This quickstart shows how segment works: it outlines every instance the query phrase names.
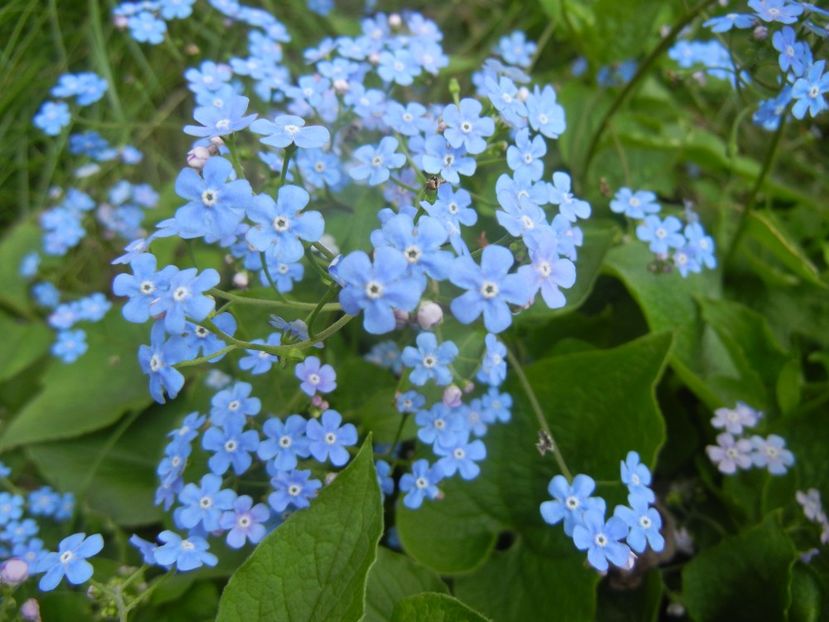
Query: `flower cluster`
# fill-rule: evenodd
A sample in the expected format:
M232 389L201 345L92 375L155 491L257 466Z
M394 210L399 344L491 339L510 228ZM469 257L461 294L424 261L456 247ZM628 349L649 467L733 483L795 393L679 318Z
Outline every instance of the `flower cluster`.
M687 205L683 215L686 225L677 216L669 215L660 219L661 206L654 193L646 190L634 190L624 187L617 191L609 206L612 211L638 223L636 227L636 237L642 241L646 242L658 261L666 268L675 267L683 278L690 273L699 273L705 268L712 269L716 267L715 247L713 239L706 233L695 212Z
M768 130L776 130L791 105L791 114L797 119L803 119L807 114L814 118L829 107L825 97L829 89L829 75L826 71L826 60L815 58L813 51L818 49L814 42L829 36L825 25L829 12L810 3L791 0L748 0L746 7L752 11L747 13L731 12L710 19L703 25L716 34L737 30L753 29L754 38L761 40L769 39L777 55L780 90L760 102L753 118L754 122ZM705 66L707 74L720 79L729 79L735 87L739 82L749 83L751 78L736 55L717 40L705 41L680 41L670 50L670 55L683 69L699 64ZM823 20L824 26L818 25L817 20Z
M57 523L66 523L73 517L75 506L75 497L70 493L59 493L46 486L24 493L7 481L12 471L0 462L0 475L11 492L0 492L0 569L0 583L18 586L31 576L42 574L38 584L41 591L54 590L64 577L73 585L83 584L92 577L92 567L86 559L99 553L103 547L103 538L98 534L87 536L83 533L76 533L66 537L59 542L57 552L49 551L39 536L40 528L39 521L45 518Z
M76 74L68 73L61 75L57 83L49 92L53 97L62 101L48 100L43 103L33 120L35 126L49 136L57 136L71 121L71 113L69 105L66 100L74 100L77 105L83 107L91 105L101 99L109 87L105 80L93 72L81 72Z
M820 527L820 542L824 545L829 544L829 521L823 507L820 493L816 488L811 488L806 491L797 491L795 497L797 502L801 507L806 519Z
M141 0L134 2L130 1L119 4L113 10L113 17L115 26L122 29L128 29L131 36L136 41L155 45L162 42L167 31L167 21L189 18L192 13L194 0Z
M349 449L357 444L357 430L353 424L343 422L341 414L330 407L323 395L336 389L336 373L332 366L322 363L318 357L310 356L295 366L295 375L299 383L296 404L305 396L309 417L298 414L261 417L262 402L252 395L252 385L242 381L234 382L213 394L209 416L194 412L186 416L179 427L171 432L157 471L159 482L155 502L169 511L172 507L175 527L187 533L183 536L168 530L158 534L159 545L133 535L132 542L142 553L145 563L186 571L217 564L217 559L209 550L208 538L222 536L229 547L238 549L249 543L255 545L291 512L308 507L328 477L321 477L328 469L344 467L350 460ZM241 495L227 485L244 474L257 474L262 469L269 478L269 487L264 493L259 487ZM184 482L193 474L186 469L192 462L194 449L205 454L208 472L198 476L198 482ZM378 472L388 472L390 465L378 462Z
M721 408L716 410L711 422L714 428L724 430L716 438L717 445L706 446L706 451L710 459L723 474L734 474L739 469L747 470L753 467L766 468L771 475L784 475L788 468L794 464L794 456L785 446L785 440L778 435L772 434L765 438L758 435L747 436L746 432L758 424L764 414L739 401L734 408Z
M553 476L547 490L554 499L540 503L541 517L550 525L562 523L566 535L572 538L577 549L587 552L587 559L591 566L602 572L606 572L611 564L620 568L631 569L638 554L644 553L648 547L659 553L664 547L664 538L660 532L662 521L660 514L653 505L656 496L651 488L651 474L647 466L641 463L638 453L630 451L621 463L621 482L626 485L628 493L628 505L617 505L610 518L606 519L607 505L605 499L592 495L597 484L589 475L578 474L570 481L562 475Z

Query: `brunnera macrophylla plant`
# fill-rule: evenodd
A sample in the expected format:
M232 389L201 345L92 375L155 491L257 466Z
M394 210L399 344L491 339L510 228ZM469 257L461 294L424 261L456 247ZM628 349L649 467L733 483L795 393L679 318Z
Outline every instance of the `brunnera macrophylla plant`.
M440 27L419 13L377 14L362 20L360 34L326 39L304 49L292 46L290 32L274 14L230 0L208 2L247 37L247 48L236 56L206 60L184 71L193 116L182 132L194 140L174 181L176 208L172 216L149 225L159 194L145 183L122 180L108 188L54 188L40 220L43 253L28 254L20 268L56 334L52 355L70 365L87 350L83 322L100 322L113 306L105 292L78 297L59 291L41 266L42 257L66 255L90 234L126 241L111 288L125 321L146 326L146 343L135 352L155 403L177 399L189 368L206 369L229 358L238 374L211 369L196 390L211 394L209 410L189 412L169 434L158 469L155 503L169 513L170 525L153 539L129 538L146 566L182 573L218 565L217 543L236 550L255 546L293 513L305 510L349 462L369 431L344 417L332 394L340 382L329 345L347 324L358 324L373 344L363 358L392 372L399 381L390 407L400 423L393 443L376 447L377 484L386 497L398 496L409 510L440 502L449 479L474 480L487 465L487 430L513 418L513 398L504 385L510 368L523 375L517 358L502 338L516 316L535 304L561 309L578 277L583 234L580 223L591 217L591 205L574 192L574 181L557 157L556 142L569 128L555 87L529 78L540 49L519 30L504 37L472 76L451 75ZM549 479L549 498L537 509L544 522L561 527L594 570L633 569L640 555L665 549L666 537L651 474L634 447L618 458L626 502L610 506L590 474L570 472L540 414L542 454L551 451L561 473ZM705 24L714 33L762 27L780 53L779 95L761 102L754 121L773 131L787 119L818 115L826 108L824 63L812 54L825 31L813 21L826 13L809 3L757 0L742 13L713 18ZM68 518L73 512L48 489L39 495L6 492L0 502L5 584L16 586L35 574L43 591L92 579L91 559L104 548L101 534L74 533L45 549L35 523L23 514ZM688 277L717 267L716 245L689 202L680 210L668 207L651 190L622 187L608 203L655 256L650 269ZM795 461L781 436L744 436L761 415L743 403L716 413L711 425L722 432L705 453L724 475L757 466L781 476ZM105 79L90 71L62 75L32 122L44 135L58 136L108 91ZM115 24L140 44L162 44L171 21L190 18L194 1L123 2L112 11ZM88 181L110 166L136 164L143 154L130 144L115 146L95 131L70 134L68 151L81 162L74 177ZM711 78L752 85L751 77L722 44L682 41L669 54L684 69L700 63ZM295 395L276 413L266 412L248 376L289 377ZM375 228L357 241L332 224L339 208L351 216L369 212ZM805 517L828 532L818 492L797 492ZM159 250L165 239L179 240L193 255L181 263ZM495 240L477 237L476 225L488 218L501 227ZM417 449L402 452L401 434L414 422ZM195 244L220 250L209 265L192 252ZM366 203L349 203L356 187Z

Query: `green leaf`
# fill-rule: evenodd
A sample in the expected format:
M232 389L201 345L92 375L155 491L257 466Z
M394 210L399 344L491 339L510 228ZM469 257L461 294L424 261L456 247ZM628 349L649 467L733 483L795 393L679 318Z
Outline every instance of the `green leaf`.
M634 59L658 42L658 33L655 21L662 7L662 3L645 0L626 0L622 2L615 0L598 0L593 7L597 17L596 24L596 35L599 51L598 58L604 62L618 62L630 59Z
M385 622L391 619L396 604L406 597L424 592L448 592L447 586L436 573L422 566L407 556L396 553L384 547L378 547L377 559L369 572L366 593L366 611L364 622Z
M778 514L771 514L760 524L738 535L725 538L718 544L702 551L688 563L683 571L683 599L691 618L697 620L762 620L770 622L784 619L790 601L789 586L792 566L796 557L794 546L781 527Z
M363 614L367 574L375 558L383 521L381 498L374 467L369 436L355 458L312 503L310 508L295 513L282 525L260 543L248 559L231 578L222 594L217 620L224 622L237 620L247 622L270 620L317 620L329 622L359 620Z
M515 400L510 424L492 426L485 439L488 455L481 465L481 475L472 482L451 480L442 486L444 498L412 511L398 503L396 525L404 551L441 574L460 575L454 579L458 595L480 611L496 619L545 619L550 603L572 600L574 609L568 613L575 619L593 619L595 611L593 595L599 576L585 569L584 556L576 550L560 528L544 524L539 513L539 504L548 498L547 484L557 470L551 456L541 457L535 448L538 425L523 392L512 373L505 388ZM599 480L619 480L619 463L630 449L637 450L651 465L664 439L664 424L653 393L666 363L672 342L670 333L645 337L614 349L579 352L539 360L524 368L568 465L574 473L585 472ZM509 551L492 554L496 539L506 531L516 539ZM621 485L602 489L600 495L624 497ZM512 577L511 590L503 590L504 577ZM520 611L521 618L510 617Z
M0 352L0 382L10 379L28 367L47 352L53 339L53 334L43 323L37 322L24 323L16 320L3 313L0 313L0 333L4 338L3 348Z
M5 306L23 315L28 315L31 308L27 280L20 275L19 269L22 258L29 252L39 249L41 233L39 228L34 222L26 220L22 222L10 230L0 241L0 285L0 306Z
M425 593L406 598L399 602L394 611L391 622L487 622L487 619L455 598L445 594L435 593Z
M635 242L612 249L608 254L605 268L612 275L620 279L639 305L651 330L655 332L670 330L674 332L675 338L671 361L672 367L693 392L712 409L732 401L731 396L725 395L709 380L724 368L733 367L716 335L705 335L699 309L694 299L695 294L718 297L721 287L716 273L705 273L684 279L677 273L657 274L647 270L653 256L645 245Z
M19 445L75 437L111 425L127 411L141 409L151 402L145 378L137 362L138 345L148 340L148 326L127 323L117 310L113 310L99 323L85 327L89 350L73 364L66 364L54 359L41 379L42 389L11 422L0 440L0 451Z
M496 552L480 570L471 575L458 577L455 581L455 592L458 597L495 620L548 620L549 612L560 611L571 619L585 620L594 618L595 590L600 578L598 574L585 567L583 554L577 551L570 540L563 537L556 539L556 550L539 552L531 545L516 544L506 552ZM561 528L546 526L551 530Z
M643 576L635 572L628 576L621 579L618 584L603 582L600 586L600 593L597 619L602 622L655 622L659 621L663 594L663 584L660 571L656 569L651 569Z
M751 309L733 301L698 298L704 320L712 326L726 347L740 374L739 394L733 397L752 403L757 408L766 409L775 404L775 389L784 367L791 358L772 332L765 317Z
M59 490L83 493L90 508L110 517L116 524L131 527L153 523L161 519L163 513L153 504L157 481L156 470L168 432L176 426L176 411L185 412L176 402L168 407L159 406L145 411L125 430L121 430L122 422L110 429L73 439L26 446L26 452L46 480ZM120 432L120 436L113 445L114 435Z
M822 280L816 267L797 243L784 229L771 211L751 211L746 217L745 227L746 241L750 241L761 247L775 258L789 270L800 278L817 285L826 288L827 284Z

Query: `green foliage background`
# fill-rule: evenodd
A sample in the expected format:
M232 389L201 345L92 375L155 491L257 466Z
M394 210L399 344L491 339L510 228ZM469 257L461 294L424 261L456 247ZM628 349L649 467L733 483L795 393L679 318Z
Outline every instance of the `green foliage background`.
M703 85L658 54L662 35L696 9L682 0L543 0L537 3L459 0L443 3L409 2L441 24L453 63L446 73L465 75L479 66L499 36L520 27L544 46L533 73L536 82L556 84L569 126L548 162L572 172L577 191L594 206L568 307L554 312L535 308L523 314L509 335L571 469L595 476L610 504L623 499L617 462L633 448L654 468L670 546L662 556L645 556L633 574L600 579L561 532L542 523L538 510L556 463L534 451L537 427L518 381L509 380L516 402L512 421L487 435L488 458L477 481L447 483L443 500L413 511L381 504L368 445L308 510L298 513L248 556L220 549L220 566L163 581L135 614L142 620L307 620L428 621L451 620L656 620L677 602L692 620L817 620L829 617L829 563L825 549L808 565L798 555L820 544L794 502L794 491L815 486L829 499L829 321L826 121L789 124L777 138L749 123L755 96L712 81ZM181 72L202 58L220 59L241 45L240 33L223 30L215 12L205 9L172 29L172 41L157 48L141 47L109 24L109 1L7 0L0 9L0 219L5 229L0 247L0 452L27 484L45 483L77 493L87 531L102 530L108 543L95 575L103 580L138 560L125 541L134 530L150 535L171 521L152 505L156 464L167 433L185 413L207 406L201 369L192 371L183 396L164 407L152 405L134 355L147 329L124 322L116 312L89 330L89 352L71 367L48 358L51 334L30 301L17 269L22 256L39 245L36 219L52 186L70 183L63 142L46 140L31 127L31 118L59 74L68 69L91 69L110 79L109 96L92 108L82 127L136 144L146 155L133 181L148 181L163 193L159 219L178 207L171 187L187 145L180 131L191 111ZM690 199L717 240L719 269L686 279L649 270L650 254L608 210L608 193L623 185L652 189L677 206ZM715 434L708 423L713 409L743 400L766 412L765 431L783 435L798 461L790 474L775 478L756 472L723 479L703 454ZM334 399L346 417L380 442L390 442L398 425L391 407L396 378L360 360L370 341L352 326L328 352L342 379ZM299 0L264 2L292 31L296 51L330 33L354 33L360 6L345 1L330 20L310 15ZM114 271L99 259L117 246L91 238L66 261L46 264L62 285L79 293L108 289ZM331 224L349 249L366 244L375 211L367 196L355 195L344 202L366 207L359 213L331 217ZM93 616L90 600L79 592L46 595L41 602L45 620L80 620ZM633 58L644 68L629 91L595 86L597 67ZM281 412L288 380L271 375L253 384L268 411ZM588 58L591 69L585 78L572 78L569 65L578 55ZM771 57L768 45L742 50L758 66ZM679 550L673 543L680 528L693 536L693 550ZM483 195L494 197L494 180L481 175L475 182ZM161 252L186 263L185 251L171 244ZM394 525L403 551L393 550L386 530ZM435 82L436 100L448 99L446 84ZM197 257L213 258L214 250L196 247Z

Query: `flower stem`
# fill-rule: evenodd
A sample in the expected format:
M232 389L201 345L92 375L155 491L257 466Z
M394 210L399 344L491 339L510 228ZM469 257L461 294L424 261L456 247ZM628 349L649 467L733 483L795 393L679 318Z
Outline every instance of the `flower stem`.
M609 122L629 96L647 74L651 67L662 54L667 50L684 28L709 6L713 4L718 0L703 0L677 22L659 44L641 63L633 77L618 94L602 118L590 141L584 163L581 172L582 187L587 179L587 172L594 156L602 136Z
M302 310L312 310L317 307L317 303L310 303L288 300L272 300L242 296L214 288L209 291L208 293L218 298L231 301L238 304L245 304L255 306L268 306L278 308L290 308ZM325 312L342 310L339 303L328 303L320 310Z
M542 409L537 397L520 363L515 355L510 348L507 348L507 357L510 365L515 372L530 403L531 408L537 420L542 432L546 437L551 445L550 450L559 468L564 476L571 482L573 477L562 456Z

